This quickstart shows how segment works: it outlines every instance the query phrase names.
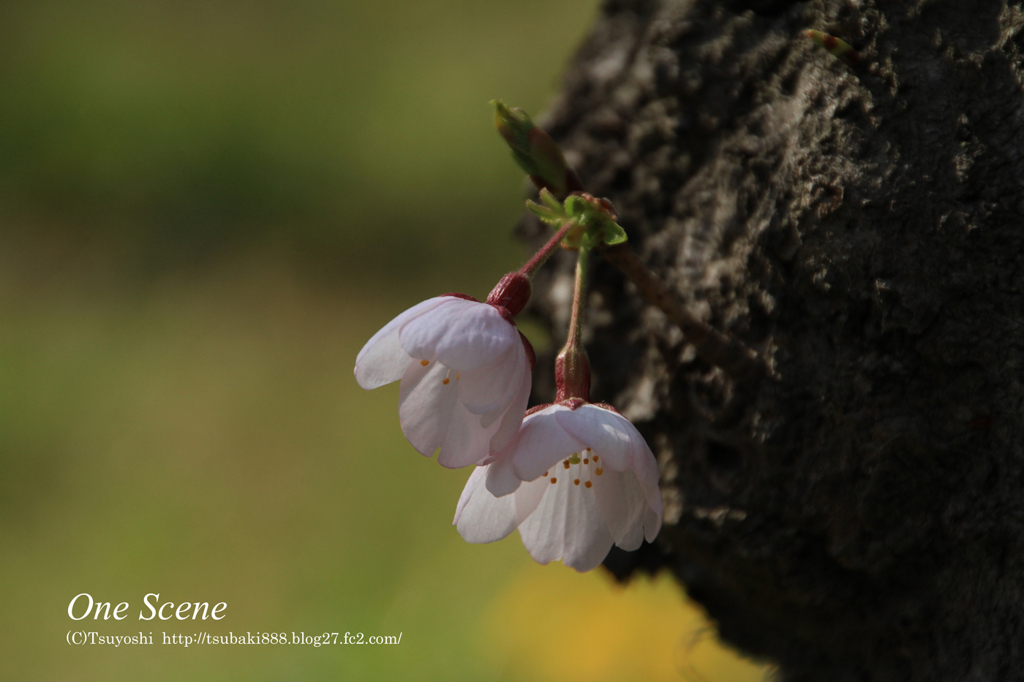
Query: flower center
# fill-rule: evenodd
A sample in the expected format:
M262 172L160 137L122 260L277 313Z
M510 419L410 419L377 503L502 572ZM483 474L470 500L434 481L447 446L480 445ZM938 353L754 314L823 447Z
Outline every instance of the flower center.
M590 447L578 453L574 453L563 461L561 468L555 466L555 474L562 473L561 477L553 475L551 471L545 472L545 477L549 477L550 484L557 484L560 480L572 483L574 487L582 486L587 489L593 488L593 477L599 477L605 472L599 464L599 456L593 453Z

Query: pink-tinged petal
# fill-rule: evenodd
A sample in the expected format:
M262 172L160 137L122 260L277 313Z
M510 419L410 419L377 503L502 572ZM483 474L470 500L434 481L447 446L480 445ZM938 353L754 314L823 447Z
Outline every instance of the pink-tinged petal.
M588 490L573 486L567 478L554 484L547 482L548 488L536 509L519 527L524 546L535 560L543 564L559 558L567 565L581 572L590 570L601 563L613 544L595 500ZM546 485L542 480L538 485Z
M608 554L614 543L606 527L600 521L600 516L593 513L597 510L593 510L588 518L589 524L582 524L572 529L567 530L566 548L562 558L563 563L579 572L589 571L600 565Z
M486 487L489 492L496 497L500 497L508 495L515 492L520 486L521 482L512 470L510 459L508 457L499 459L486 467L487 468Z
M438 359L454 369L461 371L469 371L491 362L517 344L521 344L517 328L502 316L495 307L482 303L474 303L455 322L453 327L438 343L436 350Z
M528 362L521 369L518 391L502 415L498 430L492 438L490 448L492 453L504 454L515 445L528 403L532 385L532 377Z
M433 308L428 315L420 315L402 326L399 335L400 344L405 352L414 358L432 360L436 358L436 348L439 340L449 333L458 318L469 308L477 303L454 297L440 297L441 303Z
M619 473L605 471L603 475L593 478L593 490L598 507L613 540L622 547L621 542L630 530L640 522L647 507L645 496L634 474L630 471Z
M465 508L475 491L485 480L486 476L486 467L475 467L468 480L460 496L453 521L453 526L458 523Z
M585 448L582 443L569 435L558 423L555 418L556 414L569 410L559 405L553 405L525 418L520 429L519 440L511 454L515 473L521 480L530 481L538 478L560 461Z
M497 429L497 425L486 429L480 425L481 417L470 412L457 400L452 409L447 431L441 444L438 456L438 463L448 468L458 468L481 462L489 455L490 450L489 446L491 438Z
M477 467L467 482L458 505L454 521L461 536L469 542L478 543L492 542L508 536L516 527L513 495L497 498L490 494L484 483L488 476L488 467Z
M656 512L652 509L648 508L645 513L643 522L645 539L649 542L653 542L660 530L662 523L662 514L660 511ZM660 502L660 494L659 499Z
M550 485L548 477L544 477L531 482L522 483L520 487L515 494L515 513L517 526L521 525L537 508L544 495L548 490Z
M522 386L521 382L524 374L532 378L528 362L524 354L521 358L517 356L515 368L513 373L510 377L500 404L491 411L484 413L484 417L482 423L486 426L503 417L511 401L518 399Z
M532 486L549 486L543 492L540 502L536 508L518 527L523 544L533 559L541 564L547 564L562 557L564 549L565 523L564 506L566 502L565 495L565 486L560 487L543 480L530 484Z
M590 404L586 404L574 410L567 410L557 413L555 417L558 423L566 432L592 450L601 457L602 466L609 471L623 472L630 467L630 453L631 437L634 432L642 439L631 424L623 417L611 411Z
M646 503L643 519L643 529L644 535L648 542L652 542L660 531L663 517L663 502L659 484L660 474L657 461L645 440L641 437L633 440L631 450L632 467L638 483L643 492Z
M399 333L403 325L409 321L429 312L444 302L444 296L424 301L398 315L369 339L357 356L354 374L359 385L365 389L372 389L400 379L413 359L403 350L399 341Z
M601 565L614 544L605 529L597 529L601 537L590 540L588 544L580 547L579 551L573 551L567 550L562 559L563 563L581 573L590 571Z
M511 347L493 362L473 370L459 372L458 388L460 401L472 412L480 415L505 408L514 395L518 385L521 369L526 363L525 354L521 343Z
M644 493L648 506L660 517L663 511L662 499L659 484L660 474L657 461L643 437L639 437L631 443L631 452L632 468L639 484Z
M411 357L427 359L436 358L445 365L457 371L468 371L490 363L507 351L518 338L515 327L502 317L495 307L485 304L446 296L447 301L432 311L430 315L422 315L403 326L400 332L400 344Z
M644 539L644 526L643 522L645 515L641 514L630 528L626 530L622 537L615 542L616 546L626 551L635 551L640 547Z
M424 367L418 362L412 362L401 381L399 403L399 415L403 433L416 450L429 458L445 440L457 401L457 390L451 381L446 385L442 382L449 370L435 361Z

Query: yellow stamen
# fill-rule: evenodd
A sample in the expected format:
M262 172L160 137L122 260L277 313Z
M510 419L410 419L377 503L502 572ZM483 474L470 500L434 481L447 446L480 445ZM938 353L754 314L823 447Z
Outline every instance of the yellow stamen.
M557 483L557 478L553 477L550 480L551 483L553 484Z
M592 482L590 481L586 481L585 483L585 487L589 489L590 488L592 487Z
M420 362L421 366L426 366L429 364L429 360L421 360Z
M442 380L442 384L445 385L449 384L450 380L450 379L446 377Z
M574 481L574 485L578 486L580 484L580 480L579 479L575 479Z
M601 476L603 473L603 469L601 468L596 468L595 472L597 476Z

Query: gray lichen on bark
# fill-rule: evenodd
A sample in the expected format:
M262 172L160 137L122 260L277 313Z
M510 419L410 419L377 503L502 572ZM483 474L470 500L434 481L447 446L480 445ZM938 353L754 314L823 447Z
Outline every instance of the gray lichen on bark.
M638 567L670 569L717 622L724 638L749 653L778 662L785 679L874 680L1024 679L1024 385L1022 374L1024 266L1024 16L1019 3L901 0L787 1L607 1L591 35L570 65L560 97L541 123L559 140L590 192L613 200L636 253L671 285L692 312L756 350L767 364L765 379L741 386L699 357L661 313L648 307L615 269L595 257L586 340L594 370L594 399L613 403L637 424L660 458L667 522L654 548L610 556L606 564L621 576ZM559 335L571 265L566 261L538 277L532 310ZM850 42L864 57L854 68L836 59L803 36L805 29L820 29ZM536 399L551 400L551 376L536 382ZM537 241L543 228L526 220L523 235Z

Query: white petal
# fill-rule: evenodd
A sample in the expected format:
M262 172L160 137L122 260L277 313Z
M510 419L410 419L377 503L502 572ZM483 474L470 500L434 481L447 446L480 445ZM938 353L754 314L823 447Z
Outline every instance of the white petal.
M568 479L564 479L555 484L539 482L549 488L544 494L537 508L519 527L524 545L535 560L543 564L559 558L567 565L581 572L590 570L601 563L613 544L591 490L572 485Z
M643 437L632 440L631 455L634 473L645 497L646 505L643 517L643 529L644 535L648 542L653 542L660 530L663 518L663 503L659 483L659 470L657 461Z
M502 316L493 306L483 303L475 303L457 319L449 333L439 340L436 350L438 358L447 365L461 371L468 371L489 363L506 352L516 344L522 344L516 327Z
M644 539L644 522L645 515L641 515L636 520L632 526L624 533L622 537L615 542L616 546L626 551L635 551L640 547Z
M454 323L474 302L454 297L440 297L441 303L433 308L428 315L421 315L402 326L399 336L402 349L413 358L431 360L436 358L436 347L439 340L448 333Z
M643 523L645 539L649 542L653 542L660 530L662 523L662 512L648 508L645 513ZM660 502L660 494L659 499Z
M454 522L461 536L469 542L480 543L496 541L509 535L516 526L514 510L514 501L512 496L497 498L490 494L483 483L487 477L489 467L477 467L467 482L457 508Z
M412 357L425 359L436 358L447 366L457 371L468 371L492 362L508 350L519 337L515 327L502 317L494 307L486 304L447 296L448 301L432 311L430 315L422 315L403 326L400 333L401 347Z
M423 455L429 457L441 446L447 436L454 409L457 403L457 390L451 381L446 386L442 381L448 371L443 365L434 361L424 368L419 362L412 362L401 381L399 403L399 414L402 431L411 444Z
M520 345L511 347L493 362L473 370L460 372L458 384L459 400L472 412L479 414L488 413L506 407L515 393L520 375L518 371L525 361L525 353Z
M614 541L621 546L621 542L630 530L640 522L647 507L645 496L633 472L615 473L606 470L603 475L593 477L593 489L600 512Z
M437 297L422 302L398 315L375 334L370 339L358 353L354 370L355 377L360 386L366 389L372 389L400 379L412 360L399 344L399 333L403 325L409 321L432 310L443 303L445 297Z
M653 542L662 526L662 518L664 511L662 500L662 488L657 484L658 476L657 461L647 445L647 441L642 438L634 439L632 450L630 454L633 461L633 471L642 490L646 504L643 515L643 534L649 543Z
M590 571L600 565L608 554L614 543L604 524L598 521L599 516L589 517L591 523L579 524L573 529L567 529L566 547L561 561L566 565L580 572ZM590 512L596 514L596 509Z
M460 496L454 518L453 525L458 523L465 507L468 503L474 492L477 488L486 478L486 467L475 467L468 480Z
M521 427L518 442L512 453L514 471L521 480L530 481L537 478L560 461L585 448L583 444L570 436L556 421L555 415L569 410L561 405L553 405L525 418Z
M497 429L497 425L485 429L481 424L481 416L470 413L461 403L456 400L447 429L438 454L438 463L449 468L458 468L481 462L488 457L490 450L489 446L492 436Z
M642 441L642 437L625 418L613 412L590 404L585 404L575 410L566 410L558 413L555 418L565 431L588 447L601 457L603 467L611 471L622 472L630 467L630 449L633 431Z
M502 416L498 430L492 438L490 445L491 453L504 453L515 445L529 400L532 384L532 378L529 363L525 362L521 369L518 391Z
M522 524L536 509L544 495L548 490L550 484L548 478L541 478L534 481L521 484L515 495L515 513L517 526Z
M661 517L663 510L662 499L659 484L659 472L658 463L645 440L637 433L638 438L632 441L630 454L632 462L632 467L638 482L643 491L648 505L654 513Z
M504 457L487 466L486 488L493 495L497 497L508 495L516 491L520 487L521 482L515 475L512 470L510 458Z
M558 501L564 508L565 500L560 498L557 484L551 485L545 480L539 480L530 486L548 486L543 495L537 508L519 526L520 536L525 547L533 559L539 563L546 564L562 557L564 547L565 523L563 510L557 506Z

